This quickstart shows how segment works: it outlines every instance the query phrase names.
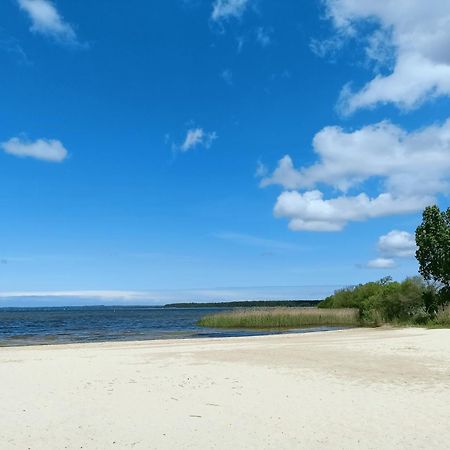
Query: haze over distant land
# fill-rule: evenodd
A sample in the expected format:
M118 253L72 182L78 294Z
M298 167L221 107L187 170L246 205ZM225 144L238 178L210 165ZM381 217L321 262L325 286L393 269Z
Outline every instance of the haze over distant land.
M74 291L50 292L0 292L0 307L14 307L67 306L123 305L148 306L159 306L171 303L198 302L200 303L228 301L273 300L319 300L331 294L337 286L296 286L292 287L238 288L215 289L144 291Z
M108 293L115 302L157 302L286 298L283 286L351 286L390 275L396 280L417 274L414 234L423 208L436 202L442 209L448 207L450 187L450 2L445 0L374 1L370 0L312 0L296 1L240 0L112 1L12 0L0 2L0 124L0 293L0 304L43 302L104 302ZM287 298L323 297L334 289L292 290ZM10 293L54 293L25 300ZM281 286L275 291L264 291L263 286Z

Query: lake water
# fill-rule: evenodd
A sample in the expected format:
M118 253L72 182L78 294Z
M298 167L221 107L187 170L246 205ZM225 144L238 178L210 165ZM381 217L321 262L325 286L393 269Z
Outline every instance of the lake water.
M157 339L250 336L281 333L278 331L268 331L233 329L214 329L198 327L196 323L204 315L224 310L216 308L171 308L137 307L62 307L60 308L8 308L0 309L0 346L11 346L41 344L77 343L103 341L123 341ZM309 332L329 330L334 328L326 327L287 331L289 332Z

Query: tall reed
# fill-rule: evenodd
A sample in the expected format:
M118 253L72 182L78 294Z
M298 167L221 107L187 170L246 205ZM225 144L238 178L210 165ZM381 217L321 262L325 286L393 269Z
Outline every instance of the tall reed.
M199 326L215 328L255 328L259 329L294 328L320 326L360 326L359 310L350 308L340 309L323 309L299 307L301 308L263 308L239 309L208 315L200 319Z

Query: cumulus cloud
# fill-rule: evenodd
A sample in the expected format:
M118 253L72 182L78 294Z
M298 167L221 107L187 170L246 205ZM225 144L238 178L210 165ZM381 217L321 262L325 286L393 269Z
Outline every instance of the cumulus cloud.
M393 259L387 258L377 258L372 260L367 263L367 267L373 269L387 269L395 267L395 262Z
M49 162L58 163L66 159L68 155L68 151L59 140L54 140L40 139L33 141L31 141L21 138L14 137L7 141L0 144L0 148L7 153L17 157L28 157Z
M49 0L17 0L21 9L27 13L32 23L30 31L51 37L62 42L73 44L77 44L77 39L75 31L69 23L65 22L53 3Z
M384 255L391 257L398 257L403 258L410 257L414 256L417 248L414 235L405 231L393 230L388 233L380 237L378 243L378 248L380 252Z
M339 37L358 37L361 24L371 23L376 25L375 30L367 41L366 56L378 63L394 59L393 68L385 75L378 74L361 89L354 92L347 87L341 95L341 109L346 113L384 103L393 103L404 109L414 108L427 99L439 96L450 96L450 54L448 50L450 43L450 2L441 0L387 0L383 1L363 0L326 0L327 15L333 22Z
M216 132L205 132L203 128L193 128L188 130L184 141L179 147L182 152L186 152L195 148L201 146L205 148L210 148L212 144L218 137Z
M270 176L262 178L261 187L277 184L286 189L278 198L275 208L275 216L289 218L291 230L337 231L342 229L348 221L359 221L382 216L415 212L434 202L435 196L440 193L446 193L449 189L450 159L450 119L440 125L435 125L410 133L388 122L367 126L355 131L347 132L338 127L326 127L313 138L313 148L318 158L317 162L309 166L295 168L292 158L288 155L280 160L277 167ZM365 183L376 180L379 192L372 198L363 192L357 195L348 195L349 190L362 189ZM316 188L325 185L343 193L331 199L325 199L323 193Z
M372 177L382 177L385 181L385 187L397 194L418 194L442 192L448 189L447 177L450 172L450 119L441 125L435 125L410 133L387 121L367 126L355 131L347 132L339 127L327 127L317 133L313 140L313 149L318 157L318 162L310 166L296 169L290 156L285 156L279 163L272 176L262 180L261 185L279 184L288 189L310 188L319 183L325 183L345 192L350 188L357 186Z
M405 231L393 230L378 239L378 250L381 256L368 262L364 267L378 269L393 268L396 264L396 258L409 258L415 255L416 247L415 238L413 234Z
M294 231L341 231L349 221L364 221L368 219L399 214L411 213L423 208L432 202L433 197L395 197L390 193L383 193L373 198L364 193L354 196L341 196L325 200L322 191L314 190L302 193L295 191L285 191L278 198L274 210L275 216L289 219L289 228Z
M212 20L217 22L220 21L227 20L231 18L239 18L243 15L249 4L249 0L216 0L213 5L213 10L211 16Z

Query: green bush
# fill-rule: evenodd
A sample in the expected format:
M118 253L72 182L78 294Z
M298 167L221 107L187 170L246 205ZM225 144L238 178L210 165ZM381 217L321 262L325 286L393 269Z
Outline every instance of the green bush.
M427 285L421 277L408 278L402 282L396 282L388 277L375 282L371 282L353 287L339 290L319 304L318 308L358 308L363 322L367 324L378 325L384 323L425 324L436 317L436 306L439 302L439 294L432 285Z

